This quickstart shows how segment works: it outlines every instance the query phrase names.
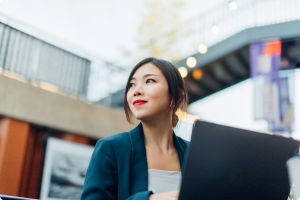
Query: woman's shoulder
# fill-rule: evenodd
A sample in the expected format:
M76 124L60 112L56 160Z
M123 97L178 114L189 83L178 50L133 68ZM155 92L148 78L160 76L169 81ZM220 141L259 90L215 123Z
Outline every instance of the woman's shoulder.
M108 145L108 144L113 147L123 147L127 145L127 144L130 145L129 134L128 132L122 132L124 133L120 133L109 136L98 140L96 146L103 145Z

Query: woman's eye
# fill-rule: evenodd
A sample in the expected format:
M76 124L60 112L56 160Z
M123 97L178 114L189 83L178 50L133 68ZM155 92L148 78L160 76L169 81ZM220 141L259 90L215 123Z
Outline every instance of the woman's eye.
M133 87L134 85L134 83L129 83L129 88Z
M156 82L152 79L149 79L148 78L147 83L149 83Z

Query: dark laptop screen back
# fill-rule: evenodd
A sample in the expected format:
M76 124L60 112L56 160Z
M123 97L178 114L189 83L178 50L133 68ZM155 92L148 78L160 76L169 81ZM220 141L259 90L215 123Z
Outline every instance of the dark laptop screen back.
M194 127L190 146L185 166L179 199L287 199L289 192L289 184L286 165L286 161L294 155L299 153L299 142L289 138L265 134L234 128L201 121L196 121Z
M2 200L34 200L36 199L21 197L8 195L0 194L1 201Z

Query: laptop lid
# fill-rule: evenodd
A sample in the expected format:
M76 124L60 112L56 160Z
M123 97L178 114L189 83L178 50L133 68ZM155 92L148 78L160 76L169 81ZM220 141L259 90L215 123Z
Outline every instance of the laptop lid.
M194 125L191 141L185 164L179 199L186 199L190 200L195 199L218 199L216 200L225 199L252 199L287 199L290 190L286 165L286 161L291 157L299 153L299 142L292 139L279 136L271 135L240 129L197 120Z
M8 195L2 194L0 194L1 201L2 200L34 200L36 199L21 197Z

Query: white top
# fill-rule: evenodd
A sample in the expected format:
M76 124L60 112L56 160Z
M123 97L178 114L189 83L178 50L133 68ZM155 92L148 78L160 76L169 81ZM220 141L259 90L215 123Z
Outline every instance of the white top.
M153 192L154 193L158 193L172 191L180 190L180 186L182 177L181 172L175 171L169 171L153 169L148 169L148 190Z

